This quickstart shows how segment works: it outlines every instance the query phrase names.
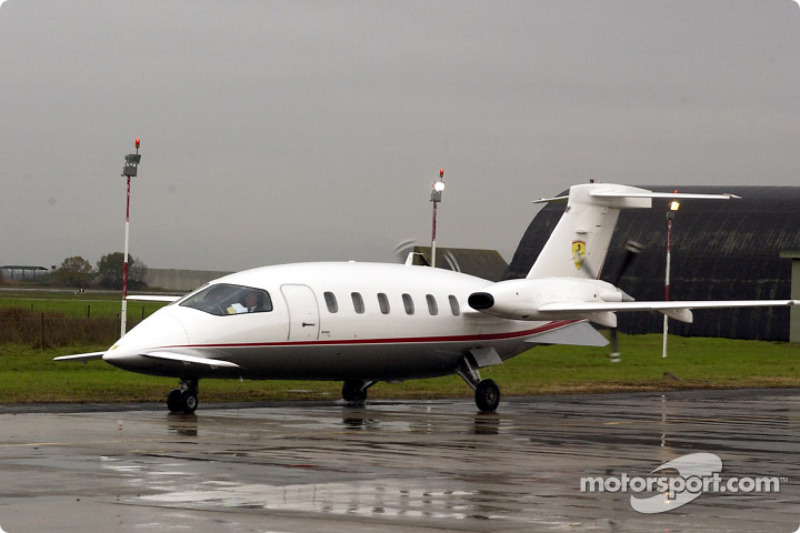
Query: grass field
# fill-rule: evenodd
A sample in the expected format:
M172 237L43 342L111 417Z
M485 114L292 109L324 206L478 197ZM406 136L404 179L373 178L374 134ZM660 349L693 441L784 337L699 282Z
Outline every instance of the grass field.
M661 358L661 335L620 336L621 363L609 363L608 349L565 346L540 346L501 365L484 369L481 376L494 378L505 395L525 395L547 393L599 392L701 388L800 387L800 346L786 343L721 339L669 337L669 358ZM118 370L98 360L88 364L52 362L52 357L107 349L109 344L75 344L43 348L21 343L0 343L0 403L29 402L79 402L162 401L177 380L139 375ZM201 401L248 401L323 398L339 399L341 384L337 382L311 382L204 380L201 384ZM22 308L74 317L85 317L88 305L92 317L111 318L119 315L119 294L109 293L0 291L0 308ZM396 384L379 383L370 390L370 398L421 398L470 397L473 393L460 378L453 376ZM145 317L164 304L133 302L129 306L129 316L141 307Z
M67 317L84 318L100 318L119 317L121 309L121 296L119 292L93 291L81 293L71 290L37 291L5 290L0 292L0 308L19 308L36 312L57 313ZM128 301L128 315L132 318L140 319L149 315L165 304L157 302L150 302Z
M670 357L661 359L661 335L623 336L621 338L622 362L609 363L607 349L564 346L540 346L499 366L484 369L481 374L498 382L503 393L508 395L704 388L800 387L800 346L781 343L719 339L670 337ZM118 370L100 361L86 363L53 363L52 357L73 353L102 350L107 346L70 346L43 350L12 344L0 345L0 403L31 402L93 402L162 401L177 380L139 375ZM201 401L247 401L324 398L338 399L341 383L326 382L203 380L201 384ZM378 383L370 391L370 398L422 398L469 397L473 394L459 377L409 381L399 384Z

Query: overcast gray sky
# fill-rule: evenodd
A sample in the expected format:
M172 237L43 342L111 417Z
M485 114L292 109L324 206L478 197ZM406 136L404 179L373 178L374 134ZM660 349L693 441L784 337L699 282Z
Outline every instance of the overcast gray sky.
M8 0L0 9L0 264L54 265L76 254L95 264L102 254L123 249L125 181L120 175L125 154L132 152L134 137L141 137L142 163L132 185L131 252L151 267L235 270L273 263L314 260L391 260L394 244L407 238L430 243L430 186L444 166L447 187L440 207L438 245L497 249L508 261L537 208L529 202L591 179L634 184L797 185L800 152L800 7L791 0L774 0L388 1Z

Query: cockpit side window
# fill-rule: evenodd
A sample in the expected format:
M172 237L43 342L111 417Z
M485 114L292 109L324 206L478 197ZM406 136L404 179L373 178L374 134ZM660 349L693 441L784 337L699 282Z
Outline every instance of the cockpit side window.
M230 284L221 283L211 285L184 299L179 305L195 309L218 316L222 316L273 311L273 307L269 293L262 289Z

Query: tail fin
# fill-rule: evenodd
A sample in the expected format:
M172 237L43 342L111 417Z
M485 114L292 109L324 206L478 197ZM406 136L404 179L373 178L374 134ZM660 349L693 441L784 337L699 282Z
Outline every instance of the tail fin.
M569 191L567 207L527 276L528 279L555 277L568 277L588 279L596 279L600 274L618 218L620 208L650 208L652 203L650 195L652 191L623 185L590 183L572 186Z
M676 199L730 199L739 197L729 194L691 194L655 192L635 187L612 184L592 183L572 186L567 197L541 201L568 200L565 211L527 276L527 279L563 277L595 279L599 277L618 218L620 209L651 207L653 198Z

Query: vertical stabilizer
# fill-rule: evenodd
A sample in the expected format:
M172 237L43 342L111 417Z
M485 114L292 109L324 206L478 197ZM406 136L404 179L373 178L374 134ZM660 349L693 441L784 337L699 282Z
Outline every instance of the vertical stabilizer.
M620 209L629 208L651 208L651 191L623 185L591 183L571 186L565 211L527 276L528 279L555 277L567 277L589 279L595 279L599 277L618 218Z

